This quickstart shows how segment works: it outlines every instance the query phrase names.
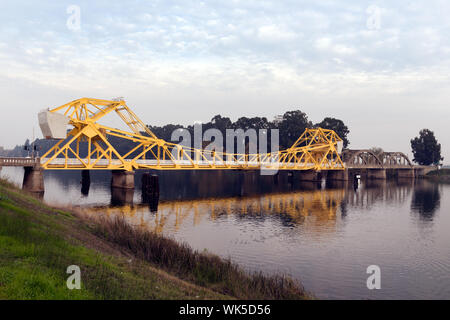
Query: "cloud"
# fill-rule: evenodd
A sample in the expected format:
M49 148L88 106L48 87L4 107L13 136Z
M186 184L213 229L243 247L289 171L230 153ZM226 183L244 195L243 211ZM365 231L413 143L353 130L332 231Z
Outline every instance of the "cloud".
M275 43L295 40L296 34L284 27L275 25L265 25L260 27L259 27L257 32L257 36L260 40L264 42Z
M410 116L410 106L425 105L444 118L450 116L444 107L450 102L445 92L450 88L450 36L450 22L446 15L450 7L446 1L416 1L406 6L388 1L376 1L380 14L379 29L369 29L366 25L372 11L366 12L373 1L338 3L331 1L220 1L208 2L186 1L129 1L126 5L105 0L95 2L79 1L81 12L81 31L73 32L66 27L68 1L40 1L38 5L24 0L6 4L0 14L0 65L3 81L20 86L26 83L35 101L44 106L49 96L31 88L33 84L47 93L53 89L75 98L74 93L111 96L126 95L143 103L147 99L156 99L160 105L156 121L170 121L177 102L184 106L188 101L193 118L199 119L211 107L210 113L229 112L231 117L246 113L274 115L294 106L311 107L310 114L340 115L358 128L360 119L357 111L365 105L389 111L393 109L387 98L395 102L395 108ZM419 124L423 119L417 111L414 119L403 125ZM0 128L0 137L7 137L9 128ZM354 137L370 137L362 131ZM35 122L34 116L29 116L28 125ZM230 106L224 106L221 101L228 101ZM0 139L0 145L10 143ZM339 100L340 108L333 106ZM399 122L405 119L399 115Z

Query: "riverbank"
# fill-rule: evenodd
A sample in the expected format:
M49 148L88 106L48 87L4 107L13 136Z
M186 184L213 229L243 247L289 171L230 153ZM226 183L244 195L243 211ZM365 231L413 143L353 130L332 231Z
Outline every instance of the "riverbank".
M426 178L430 180L442 182L446 182L450 183L450 169L442 169L438 170L435 170L428 173L425 177Z
M147 231L134 229L121 219L109 220L99 218L94 220L77 213L50 207L4 180L0 180L0 299L235 299L300 299L309 298L299 283L282 276L267 276L259 273L250 275L231 262L210 254L194 251L189 246ZM69 290L66 285L66 281L69 276L66 271L69 265L78 265L81 271L81 290Z

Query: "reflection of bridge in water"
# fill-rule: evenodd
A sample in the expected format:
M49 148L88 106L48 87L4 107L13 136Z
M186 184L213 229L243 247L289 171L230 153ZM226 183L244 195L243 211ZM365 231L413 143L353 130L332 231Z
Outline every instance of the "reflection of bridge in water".
M321 190L289 193L283 194L269 194L261 196L205 199L182 201L161 202L154 213L150 215L148 205L127 205L120 207L92 208L85 210L89 213L104 214L110 217L123 216L134 225L139 225L160 232L164 229L171 229L176 231L183 223L192 223L197 226L203 219L215 220L232 214L244 218L263 218L277 215L286 223L297 225L307 223L320 225L329 221L334 222L338 208L345 195L345 189L321 191Z
M211 220L224 219L233 214L236 218L262 220L270 218L277 218L285 225L291 227L302 226L310 230L331 232L342 215L346 215L348 208L369 207L380 201L402 203L407 200L413 188L411 182L400 184L381 181L374 184L368 184L356 190L349 188L343 188L301 191L286 193L267 194L258 196L202 199L183 201L165 201L153 206L146 204L134 205L130 204L119 207L99 207L86 209L87 214L104 214L111 218L122 216L132 224L138 226L158 232L175 232L184 224L198 225L207 218Z
M346 205L352 207L368 207L372 206L376 203L382 201L389 203L403 203L407 200L414 188L414 184L406 178L405 181L387 181L383 180L375 181L366 181L364 188L360 188L352 192L347 192L345 199Z
M43 170L83 170L83 180L89 181L89 170L112 170L111 184L114 188L133 189L135 185L134 172L139 169L165 171L178 170L244 170L283 171L296 172L304 182L320 180L323 174L329 180L353 180L354 175L363 175L370 179L386 179L387 170L394 171L398 177L414 177L422 174L427 168L415 167L402 152L387 152L377 155L369 150L342 150L343 141L333 130L321 128L307 128L300 136L293 145L286 149L260 153L234 153L224 152L219 148L191 148L159 139L120 98L113 101L87 98L81 98L47 111L40 112L38 116L41 129L44 137L55 140L55 144L40 158L33 159L23 158L0 158L0 166L21 166L25 168L23 187L31 192L44 193ZM115 113L127 125L129 132L99 124L103 117ZM157 177L146 176L142 181L145 190L152 194L159 194ZM120 141L122 148L113 145L113 139ZM67 131L67 125L73 126L71 130ZM240 137L234 137L240 141Z

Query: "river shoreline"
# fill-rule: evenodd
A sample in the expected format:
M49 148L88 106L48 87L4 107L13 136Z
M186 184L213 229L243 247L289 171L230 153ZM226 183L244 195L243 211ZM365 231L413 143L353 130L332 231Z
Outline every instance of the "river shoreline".
M304 299L311 298L298 282L283 276L267 276L261 273L247 273L231 262L214 255L195 251L187 245L153 233L134 229L123 220L118 219L112 220L91 219L73 211L51 207L4 180L0 180L0 230L1 240L0 295L2 299L261 299ZM70 265L79 265L83 276L82 290L68 290L66 286L66 268ZM30 269L34 280L30 283Z
M442 169L438 170L435 170L428 173L425 177L426 179L437 182L450 183L450 169Z

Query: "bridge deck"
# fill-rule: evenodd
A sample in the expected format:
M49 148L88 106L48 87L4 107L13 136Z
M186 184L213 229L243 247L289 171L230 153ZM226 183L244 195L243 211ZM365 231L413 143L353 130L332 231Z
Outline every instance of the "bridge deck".
M205 161L173 160L135 160L134 163L140 169L158 169L169 170L198 169L219 169L223 170L230 169L258 169L299 170L310 170L315 168L315 163L288 163L272 162L268 161L264 162L254 161L221 161L217 160ZM50 169L60 169L64 168L73 169L82 169L86 167L86 164L78 159L70 159L58 158L53 160L46 166ZM123 165L121 161L117 159L108 160L108 159L92 160L92 169L97 170L111 170L112 165L113 166L119 167ZM345 169L342 167L327 168L329 169L340 170ZM50 159L41 159L41 163L45 163Z
M0 167L6 166L23 167L32 167L36 165L40 165L40 164L37 159L39 158L23 157L0 157Z
M313 163L289 163L246 161L215 161L213 167L209 161L167 160L136 160L135 163L139 169L161 169L165 170L202 169L259 169L298 170L310 170L315 168ZM39 166L49 160L48 158L14 157L0 157L0 166L27 167ZM76 158L65 159L63 158L55 158L49 164L48 169L86 169L87 162L83 162ZM122 162L117 159L98 159L100 160L91 159L93 166L89 165L91 170L111 170L111 165L118 167L122 166ZM350 164L346 164L346 169L402 169L423 168L423 166L391 165L383 167L372 165ZM342 167L325 167L324 170L342 170Z

